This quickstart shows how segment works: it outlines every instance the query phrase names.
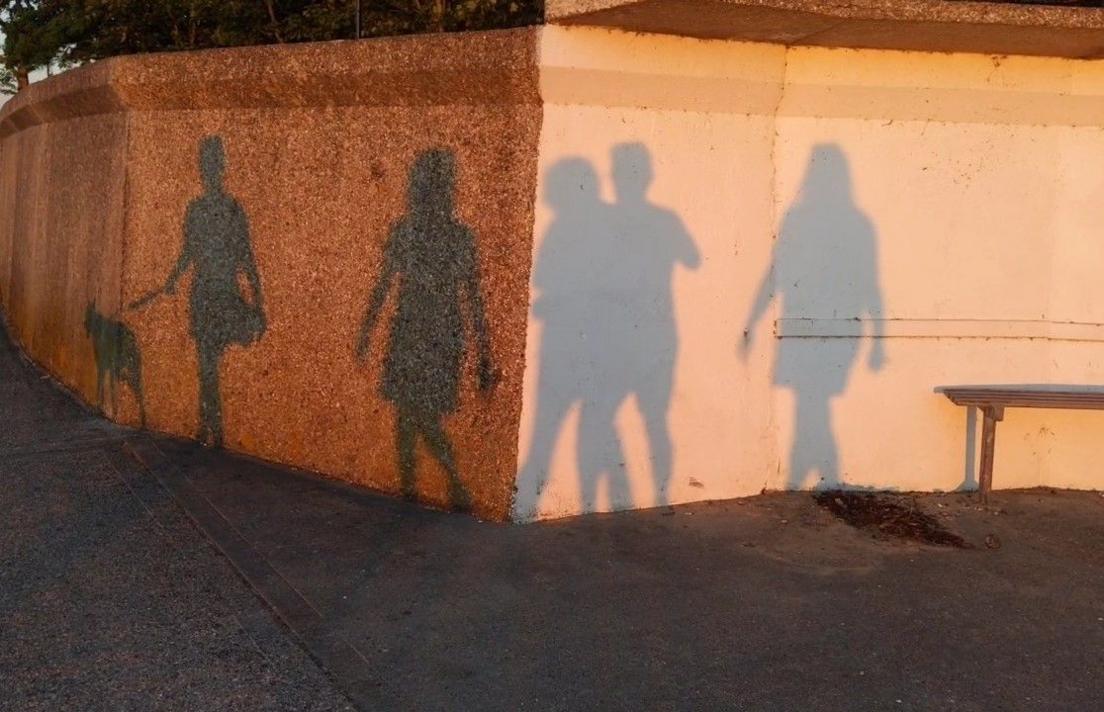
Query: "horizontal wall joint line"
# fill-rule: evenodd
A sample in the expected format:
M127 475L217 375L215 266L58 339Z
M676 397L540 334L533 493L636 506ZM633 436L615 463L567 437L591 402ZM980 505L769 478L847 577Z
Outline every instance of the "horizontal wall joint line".
M782 318L775 323L775 335L779 338L851 338L874 337L880 338L1035 339L1067 341L1104 341L1104 323L1036 320L936 319L891 318L887 319L830 318Z

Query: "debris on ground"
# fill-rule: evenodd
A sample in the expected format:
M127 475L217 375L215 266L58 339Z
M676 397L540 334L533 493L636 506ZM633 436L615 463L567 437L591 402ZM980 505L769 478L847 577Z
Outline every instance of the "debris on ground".
M889 495L878 495L867 493L840 491L827 491L814 494L814 500L821 506L853 527L884 537L915 541L932 545L959 548L973 548L963 538L946 529L936 518L920 510L913 501Z

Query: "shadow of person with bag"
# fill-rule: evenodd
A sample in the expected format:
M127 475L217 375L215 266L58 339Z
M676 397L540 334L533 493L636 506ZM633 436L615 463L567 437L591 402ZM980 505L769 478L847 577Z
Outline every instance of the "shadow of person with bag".
M210 135L201 142L199 150L199 167L205 193L190 202L185 213L183 247L175 265L162 288L131 304L131 308L140 308L157 296L175 294L177 283L190 269L193 273L190 295L190 330L197 349L199 391L199 424L197 440L218 447L222 446L224 434L219 379L220 362L225 351L232 345L248 346L262 337L267 328L260 278L251 244L248 219L240 204L224 187L226 159L222 138ZM244 277L251 293L247 300L238 275Z

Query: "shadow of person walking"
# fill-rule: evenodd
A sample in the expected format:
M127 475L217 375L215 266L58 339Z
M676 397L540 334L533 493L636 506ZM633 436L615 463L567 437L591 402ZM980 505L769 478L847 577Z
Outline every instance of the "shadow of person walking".
M582 158L563 159L546 172L544 199L556 214L543 238L534 269L534 284L539 292L533 315L542 322L536 415L528 455L518 480L521 516L533 516L550 471L552 451L573 404L580 403L577 460L581 511L594 511L601 482L606 482L611 507L632 506L625 451L616 427L616 415L626 400L634 394L647 435L657 505L666 504L673 453L667 420L678 348L673 299L673 273L678 264L694 270L700 262L698 250L676 213L647 201L647 195L654 177L650 153L642 143L620 144L612 150L612 175L617 200L611 204L600 199L597 174L592 165Z
M595 376L590 370L595 361L582 349L599 335L585 332L595 298L593 289L601 276L601 254L608 240L610 206L600 198L599 178L593 166L584 158L570 157L559 161L547 170L544 180L544 200L555 215L542 240L536 258L532 280L540 295L532 307L534 317L541 322L536 415L527 457L518 477L519 498L527 500L526 506L534 506L547 477L557 439L572 407L586 396L590 388L597 386Z
M224 352L232 345L248 346L261 338L267 329L260 278L250 239L250 231L247 216L238 201L225 190L226 156L222 138L210 135L201 142L199 152L199 167L205 193L188 204L184 221L184 239L181 252L164 286L129 305L132 309L141 308L160 295L174 295L177 283L190 269L193 273L189 298L190 328L197 350L199 393L199 425L197 439L217 447L222 445L224 437L219 371ZM243 275L251 290L251 298L246 300L238 276Z
M369 353L371 337L394 281L399 280L396 313L390 325L390 337L381 384L381 395L395 404L397 410L396 437L402 492L406 498L415 498L415 446L419 435L447 473L450 502L455 509L470 509L470 496L459 475L452 446L442 424L443 417L457 410L461 375L467 349L466 328L469 318L476 341L478 389L485 392L492 388L494 379L475 239L471 229L457 220L454 210L456 160L451 150L436 149L420 153L410 170L407 213L393 226L384 249L383 269L372 292L354 350L362 363Z
M648 193L655 177L650 152L641 142L616 145L612 152L612 175L616 198L610 220L617 258L611 261L605 277L615 297L607 302L608 313L605 322L617 329L607 360L607 375L614 384L620 377L624 397L634 393L648 438L657 507L669 502L668 488L673 464L673 449L668 420L678 348L678 334L674 310L673 278L676 265L695 270L700 264L700 254L677 213L648 201ZM609 408L597 404L604 417ZM607 414L611 417L617 412L615 407Z
M877 239L872 223L853 201L849 160L837 144L823 144L813 148L797 202L786 212L772 257L771 270L764 276L746 323L744 353L751 347L755 327L775 298L780 300L780 320L870 320L872 343L867 364L872 371L879 371L885 363L881 328L883 311L877 264ZM774 384L792 389L796 400L794 436L790 457L788 486L793 490L803 487L812 473L820 472L819 488L829 489L842 485L838 449L831 421L831 401L846 389L862 341L861 337L797 338L781 334L774 364Z

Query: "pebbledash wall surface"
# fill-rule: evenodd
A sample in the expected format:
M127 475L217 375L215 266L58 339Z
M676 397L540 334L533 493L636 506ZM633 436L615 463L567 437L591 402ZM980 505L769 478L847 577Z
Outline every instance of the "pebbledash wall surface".
M1104 65L1077 59L801 47L623 32L597 27L548 26L508 31L120 58L75 70L33 86L0 112L0 293L13 334L37 361L116 421L171 433L489 518L520 520L747 495L766 489L838 486L907 490L973 487L973 421L932 389L957 383L1104 383ZM1000 428L996 485L1099 488L1104 482L1096 455L1104 413L1012 410Z

